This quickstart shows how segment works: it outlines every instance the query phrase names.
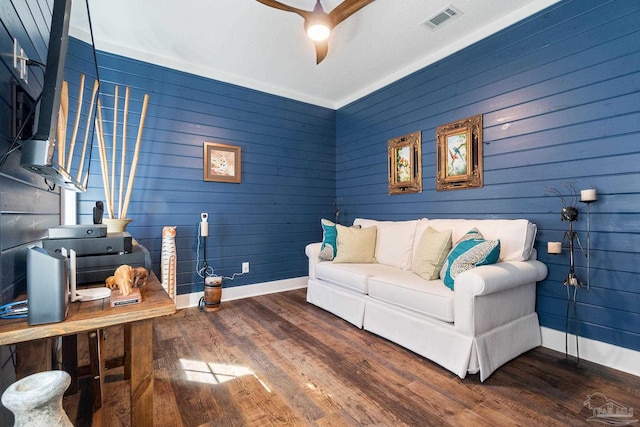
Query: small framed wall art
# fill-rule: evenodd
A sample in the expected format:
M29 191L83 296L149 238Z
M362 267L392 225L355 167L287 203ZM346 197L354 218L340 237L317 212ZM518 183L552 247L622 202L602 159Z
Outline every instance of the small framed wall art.
M437 127L436 132L436 191L483 187L482 114Z
M418 193L422 191L421 138L421 132L417 131L406 135L388 140L388 190L390 195L409 193Z
M234 183L241 183L241 147L211 142L204 142L204 181L212 181Z

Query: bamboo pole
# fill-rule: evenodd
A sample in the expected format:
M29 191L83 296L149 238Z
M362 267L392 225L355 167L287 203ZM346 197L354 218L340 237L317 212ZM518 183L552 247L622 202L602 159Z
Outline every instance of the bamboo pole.
M148 94L145 94L143 104L136 142L135 150L131 168L128 180L127 188L122 215L122 218L126 218L127 211L136 171L139 155L140 146L145 119L148 105L148 101L149 97Z
M94 104L96 99L96 95L99 87L99 83L97 79L94 82L89 112L87 120L84 139L82 151L80 159L80 163L76 180L80 181L82 174L83 169L86 150L89 134L90 125L93 113Z
M58 125L57 129L58 141L58 163L63 169L65 165L66 132L68 112L68 83L63 80L60 100L60 104L58 118Z
M102 140L102 136L100 130L99 118L96 116L95 123L96 134L98 141L98 152L100 159L101 174L103 185L105 188L105 196L107 199L106 205L109 218L113 218L112 217L109 211L108 194L107 196L108 190L108 180L107 182L108 177L105 171L105 165L104 156L102 148L103 144Z
M66 169L68 173L71 169L74 150L78 131L83 99L85 76L84 74L81 74L80 79L80 85L78 97L78 101L74 123L74 125L70 143L68 156Z
M114 94L114 105L113 112L114 110L112 133L113 133L112 140L112 154L111 177L111 193L112 197L115 197L115 180L117 153L117 126L118 104L118 87L116 84Z
M125 100L123 121L122 138L122 147L121 160L120 177L119 190L118 203L118 207L119 217L125 218L123 214L123 198L124 180L126 165L126 146L127 126L128 114L129 100L130 88L127 86L125 90Z
M63 159L64 153L63 146L64 142L62 132L62 130L65 125L63 115L62 108L60 105L57 120L56 136L57 140L57 161L59 166L64 168L64 157Z
M97 105L97 116L98 116L96 125L97 131L99 149L101 168L104 190L105 188L105 194L107 209L110 218L115 218L113 209L113 205L110 194L109 186L108 161L104 139L104 135L103 124L100 100L98 98Z

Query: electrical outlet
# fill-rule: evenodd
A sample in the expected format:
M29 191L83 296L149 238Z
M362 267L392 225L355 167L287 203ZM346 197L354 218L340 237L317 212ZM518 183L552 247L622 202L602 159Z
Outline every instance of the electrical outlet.
M242 273L249 273L249 262L243 262L242 265Z
M13 49L13 65L14 69L18 72L20 78L24 83L28 83L28 69L26 63L28 59L24 51L21 47L19 43L16 38L14 38Z
M20 59L22 49L17 39L15 38L14 37L13 46L13 66L15 70L19 73L21 72L21 65L19 57Z

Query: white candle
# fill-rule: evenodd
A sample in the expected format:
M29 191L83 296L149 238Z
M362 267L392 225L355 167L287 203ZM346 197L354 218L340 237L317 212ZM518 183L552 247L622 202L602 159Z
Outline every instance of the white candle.
M548 253L551 254L561 254L562 252L562 242L548 242Z
M581 191L581 202L593 202L597 200L596 191L596 189L587 189Z

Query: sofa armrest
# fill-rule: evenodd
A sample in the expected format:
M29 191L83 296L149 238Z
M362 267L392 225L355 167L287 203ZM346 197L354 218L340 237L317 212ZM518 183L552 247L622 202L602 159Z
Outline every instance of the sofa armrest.
M315 267L319 261L319 254L321 249L322 243L320 242L315 242L307 245L305 249L305 254L307 255L309 264L309 279L316 279L316 271Z
M455 280L455 292L467 293L474 296L485 295L524 285L528 283L541 281L546 278L548 272L546 265L539 261L535 260L519 261L500 262L496 264L481 266L472 269L460 274Z
M543 280L547 275L547 266L541 262L536 260L520 261L501 262L493 265L481 266L460 274L455 280L454 303L454 321L456 330L470 336L476 336L505 324L516 320L535 312L536 282Z
M310 243L306 246L305 251L306 256L310 258L315 258L317 259L321 250L322 243L320 242L313 242L315 243Z

